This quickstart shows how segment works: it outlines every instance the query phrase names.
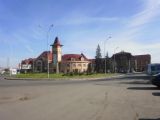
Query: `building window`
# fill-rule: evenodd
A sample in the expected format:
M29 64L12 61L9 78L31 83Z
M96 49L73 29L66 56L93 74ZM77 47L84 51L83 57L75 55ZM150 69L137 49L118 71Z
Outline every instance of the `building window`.
M73 67L76 67L76 65L77 64L73 63Z
M75 61L75 58L71 58L71 61Z
M78 64L79 67L81 67L81 64Z
M43 63L39 61L38 64L39 65L41 65Z
M67 67L70 67L70 64L68 62Z
M86 64L83 64L83 67L86 67Z

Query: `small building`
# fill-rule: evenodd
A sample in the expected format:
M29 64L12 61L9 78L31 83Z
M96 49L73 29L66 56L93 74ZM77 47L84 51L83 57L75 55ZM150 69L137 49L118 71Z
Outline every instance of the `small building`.
M131 71L132 68L131 63L132 57L131 53L126 52L122 51L122 52L117 53L112 56L112 61L113 71L116 72L127 72Z
M34 59L33 58L29 58L29 59L22 60L20 67L21 70L19 70L23 73L32 72L33 70L33 65Z
M81 54L66 54L62 56L61 68L61 72L66 73L75 72L73 73L78 73L87 72L88 68L88 66L90 62L83 53Z
M91 62L83 53L81 54L66 54L62 55L62 46L64 45L61 45L59 40L58 37L56 37L53 44L51 45L52 47L52 51L45 51L40 54L37 58L33 59L32 58L26 59L21 62L21 72L47 72L49 69L49 72L54 73L60 73L58 72L66 73L75 72L79 73L83 72L87 72L88 68L88 67Z
M151 63L151 56L149 54L141 55L133 55L130 53L122 51L122 52L117 53L112 56L112 59L113 71L120 72L134 72L132 71L139 72L143 72L147 70L147 65Z
M145 71L147 70L147 65L151 63L151 55L147 54L145 55L137 55L133 56L134 58L134 70L138 72Z
M0 74L4 74L5 73L5 69L0 67Z
M149 54L143 55L132 55L131 53L122 51L113 55L110 59L109 57L104 58L100 58L97 63L97 60L95 59L88 59L83 53L79 54L66 54L62 55L62 46L63 46L60 42L59 38L57 37L56 37L52 45L51 44L52 50L50 51L45 51L40 54L37 58L32 58L26 59L21 62L21 72L45 72L49 71L51 73L58 73L60 72L65 73L76 72L74 73L91 72L102 72L100 73L109 72L123 72L123 73L136 71L137 72L142 72L147 70L146 66L151 63L151 57ZM97 69L98 67L98 71Z
M16 71L18 70L14 68L10 68L10 75L15 75L19 72Z
M48 62L50 67L51 63L52 63L52 52L50 51L46 51L42 52L36 59L34 59L33 63L32 67L33 65L33 71L36 72L47 72L48 68Z

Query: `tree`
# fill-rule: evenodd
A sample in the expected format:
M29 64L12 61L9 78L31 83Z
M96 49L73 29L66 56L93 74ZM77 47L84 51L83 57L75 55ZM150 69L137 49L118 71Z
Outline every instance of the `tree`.
M107 52L105 57L108 58L109 58L108 51Z
M102 71L102 59L101 50L99 44L98 45L96 50L95 63L95 71L98 73Z
M100 49L99 43L96 50L96 58L102 58L101 51L101 47Z
M92 68L92 64L90 63L88 64L87 75L92 73L93 72Z

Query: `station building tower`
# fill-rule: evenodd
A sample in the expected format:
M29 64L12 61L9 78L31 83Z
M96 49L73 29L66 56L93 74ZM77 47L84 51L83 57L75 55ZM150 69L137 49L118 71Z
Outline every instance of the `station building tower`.
M53 71L57 73L58 74L60 70L60 64L62 60L62 46L64 45L61 45L58 37L56 37L54 43L50 46L52 46L52 55L53 53L52 57L53 55L52 59L53 63L52 62L53 66Z

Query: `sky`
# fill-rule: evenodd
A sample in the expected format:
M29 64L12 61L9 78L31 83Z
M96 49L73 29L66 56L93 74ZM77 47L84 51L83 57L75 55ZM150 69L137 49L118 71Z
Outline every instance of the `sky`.
M89 58L95 58L96 50L98 43L101 48L102 57L107 51L110 57L115 53L122 51L130 52L134 55L146 54L150 54L152 63L159 63L160 61L160 0L0 0L0 67L17 67L21 60L28 58L36 58L44 51L51 49L50 45L53 43L56 36L60 39L60 43L64 45L62 49L62 54L78 54L83 53Z

